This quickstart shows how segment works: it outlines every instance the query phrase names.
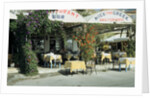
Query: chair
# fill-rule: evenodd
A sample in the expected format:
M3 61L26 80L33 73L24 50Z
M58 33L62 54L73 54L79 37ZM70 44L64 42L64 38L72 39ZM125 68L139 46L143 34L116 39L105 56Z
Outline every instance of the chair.
M92 69L94 69L97 75L97 73L95 63L95 61L91 60L87 62L86 63L86 73L88 68L89 70L90 68L91 72L92 74Z
M121 51L117 52L119 53L113 54L113 68L114 70L114 66L117 65L118 65L119 58L123 57L127 57L127 53L125 52L119 52Z
M101 62L105 63L102 61L106 60L108 60L104 62L107 63L108 63L109 60L109 63L112 62L112 56L110 52L109 53L105 53L104 51L102 52L101 53Z

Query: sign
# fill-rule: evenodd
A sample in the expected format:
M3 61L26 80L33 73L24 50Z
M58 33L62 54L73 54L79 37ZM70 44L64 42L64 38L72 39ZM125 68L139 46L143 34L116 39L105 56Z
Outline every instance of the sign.
M110 24L114 23L123 24L133 23L132 19L131 18L131 17L124 13L118 10L105 10L107 11L102 11L93 15L92 14L89 18L89 16L87 17L88 19L87 18L88 23L105 23Z
M49 15L49 19L53 21L56 21L54 20L59 21L65 22L76 23L80 23L85 22L85 19L78 13L74 11L70 10L67 10L65 9L63 10L51 11Z

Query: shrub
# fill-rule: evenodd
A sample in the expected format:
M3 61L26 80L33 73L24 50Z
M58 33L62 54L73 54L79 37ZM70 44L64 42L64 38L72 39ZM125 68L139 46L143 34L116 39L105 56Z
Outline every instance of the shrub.
M27 75L36 75L38 72L37 68L38 62L37 56L36 55L32 50L32 45L31 41L27 41L29 42L26 42L24 46L22 47L23 51L23 55L21 56L25 59L24 60L20 68L21 68L21 72Z
M84 60L86 62L89 60L94 58L94 56L93 58L96 44L96 36L98 33L95 29L94 25L88 25L87 32L77 32L74 36L73 34L73 39L77 41L79 44L81 51L81 56Z
M25 74L28 75L34 75L38 73L37 67L38 65L37 57L35 53L32 49L32 43L31 45L32 35L42 36L41 35L47 36L49 34L53 33L55 36L56 35L57 31L61 31L58 35L60 35L62 31L62 24L61 22L55 22L48 19L48 15L49 11L47 10L31 10L33 11L28 11L29 13L30 14L26 16L22 13L18 14L16 22L11 22L10 26L12 31L10 32L16 32L15 37L13 40L15 40L14 42L14 46L15 46L17 50L17 54L15 54L14 60L17 65L18 63L20 70L20 72ZM56 32L55 35L54 33L55 32Z
M125 50L127 53L128 57L135 57L135 41L134 40L130 40L128 43L128 45L126 49Z

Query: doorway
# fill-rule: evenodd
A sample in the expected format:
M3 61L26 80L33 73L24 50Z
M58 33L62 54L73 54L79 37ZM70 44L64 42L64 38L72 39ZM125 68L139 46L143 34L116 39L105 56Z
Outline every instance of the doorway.
M51 52L55 53L56 49L55 48L56 44L56 40L54 38L50 38L50 52Z

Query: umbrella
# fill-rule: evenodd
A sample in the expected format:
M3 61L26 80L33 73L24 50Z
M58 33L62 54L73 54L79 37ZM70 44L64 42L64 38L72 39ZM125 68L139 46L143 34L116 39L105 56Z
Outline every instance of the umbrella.
M128 15L123 12L122 12L118 10L104 10L106 11L102 11L92 15L85 17L85 18L88 22L89 23L96 23L111 24L115 23L120 24L132 24L133 22L132 18Z
M104 42L117 42L126 41L130 39L127 37L126 38L126 34L123 34L120 38L120 34L116 34L118 35L114 35L110 37L103 40L101 41Z
M80 14L75 11L69 10L63 9L65 10L61 10L51 11L49 15L49 19L53 21L60 21L70 23L85 23L86 21Z

